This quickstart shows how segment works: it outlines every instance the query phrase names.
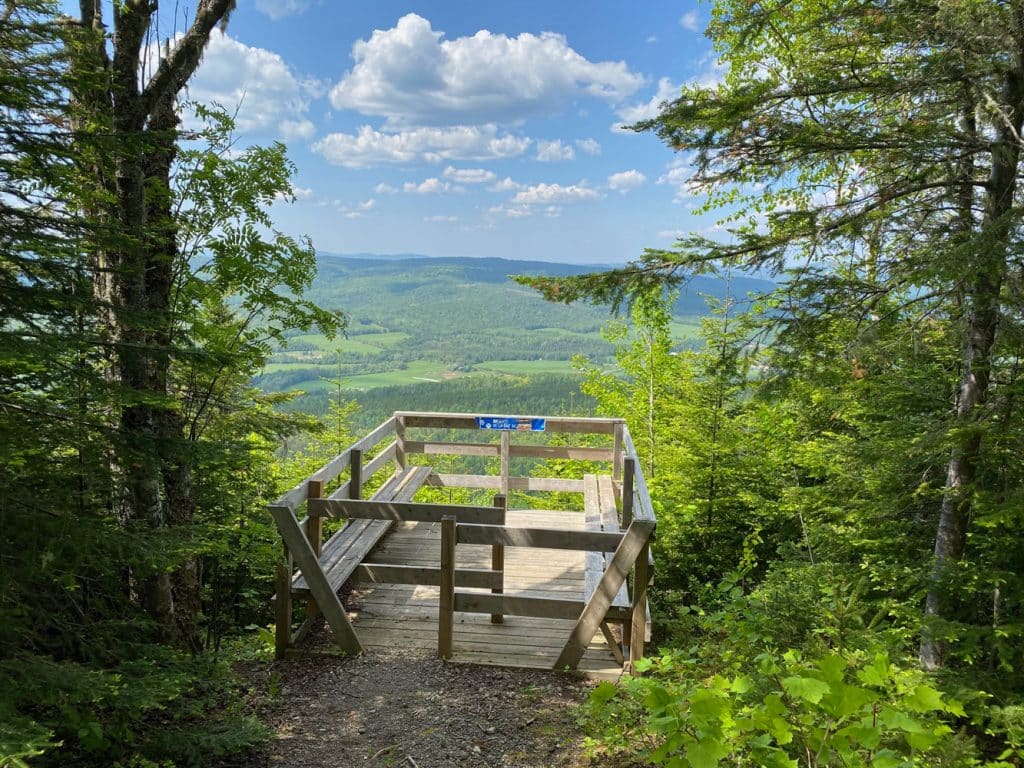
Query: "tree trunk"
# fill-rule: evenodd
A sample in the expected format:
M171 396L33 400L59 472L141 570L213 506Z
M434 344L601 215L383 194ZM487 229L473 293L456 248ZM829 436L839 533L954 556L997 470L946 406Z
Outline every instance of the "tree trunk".
M925 669L934 670L944 666L946 650L945 643L935 636L936 621L952 618L951 586L955 578L955 568L966 552L974 486L982 443L982 410L988 396L1000 311L1000 296L1007 267L1007 253L1020 154L1019 136L1024 116L1024 50L1014 51L1011 68L1006 72L1002 96L1003 112L997 116L993 131L999 137L991 149L991 167L984 195L984 214L980 236L975 238L979 251L972 281L966 294L968 312L966 317L961 380L958 389L955 412L955 435L950 457L934 548L934 561L929 583L920 648L920 662ZM1022 19L1018 18L1018 30L1024 31Z
M100 4L97 0L80 0L81 27L87 43L78 50L73 66L81 76L81 94L76 94L82 129L99 135L96 161L82 164L89 182L83 207L98 206L102 235L93 255L94 291L104 309L99 320L110 343L110 370L114 381L123 388L125 399L119 421L121 440L113 462L124 489L113 492L115 508L123 496L123 523L141 523L158 532L177 525L186 537L194 512L189 452L183 448L183 423L170 398L169 375L176 339L171 311L174 270L179 266L169 188L170 170L176 147L174 100L196 69L212 28L226 19L235 0L199 0L191 27L170 46L149 81L143 87L139 80L145 40L158 4L144 0L127 0L113 5L113 55L108 55ZM159 567L139 585L141 604L160 627L165 640L190 649L198 649L199 564L190 557L171 574Z

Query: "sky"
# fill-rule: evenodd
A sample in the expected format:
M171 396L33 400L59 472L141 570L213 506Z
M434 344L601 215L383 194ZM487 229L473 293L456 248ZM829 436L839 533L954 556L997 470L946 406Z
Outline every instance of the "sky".
M317 250L338 253L416 253L434 256L487 256L591 264L619 264L639 256L645 247L669 247L678 234L711 228L714 218L697 214L701 200L690 194L686 158L670 150L653 135L621 130L621 125L651 116L687 82L714 82L719 75L705 30L710 6L691 2L518 0L514 2L332 2L328 0L240 0L225 33L215 32L188 92L188 98L236 109L240 144L284 141L297 168L294 202L274 204L274 222L289 235L310 235Z

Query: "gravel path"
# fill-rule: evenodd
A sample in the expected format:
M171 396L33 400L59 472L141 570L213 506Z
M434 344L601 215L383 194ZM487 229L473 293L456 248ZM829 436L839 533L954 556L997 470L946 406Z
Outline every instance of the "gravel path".
M581 755L579 731L575 723L576 705L584 700L590 685L574 677L550 672L445 663L433 656L413 652L373 654L352 658L313 657L273 664L268 688L277 690L265 718L277 737L250 767L347 768L351 766L407 768L581 768L589 764Z

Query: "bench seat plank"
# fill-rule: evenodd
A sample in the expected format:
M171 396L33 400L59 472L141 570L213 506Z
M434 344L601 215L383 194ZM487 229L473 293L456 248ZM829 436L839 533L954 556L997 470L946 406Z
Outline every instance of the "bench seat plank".
M392 527L394 521L386 520L352 519L324 545L320 561L329 582L335 591L341 588L362 561ZM372 498L379 501L411 501L420 487L424 485L433 470L427 466L411 467L399 474L393 475ZM291 590L297 594L308 594L308 585L301 573L295 573Z
M611 477L589 474L584 476L584 511L587 530L614 533L620 532ZM584 603L589 602L604 573L610 553L593 552L587 551L585 557L584 588ZM624 583L615 596L612 605L617 608L625 608L630 606L627 588Z

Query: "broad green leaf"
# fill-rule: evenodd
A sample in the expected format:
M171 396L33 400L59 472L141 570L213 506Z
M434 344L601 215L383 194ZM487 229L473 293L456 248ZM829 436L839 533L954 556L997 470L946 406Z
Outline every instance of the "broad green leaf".
M686 748L685 755L692 768L715 768L721 760L729 754L729 749L716 739L710 738L705 738L695 742Z
M798 676L791 676L782 680L782 684L787 694L795 698L814 703L821 701L822 697L829 692L830 688L828 684L814 678Z

